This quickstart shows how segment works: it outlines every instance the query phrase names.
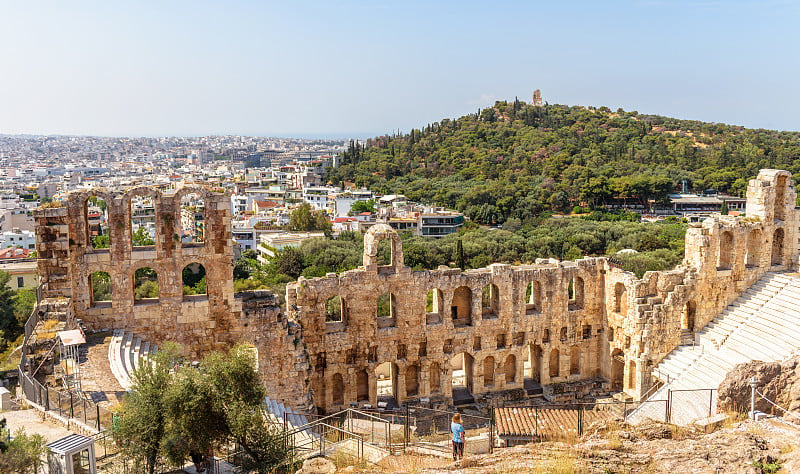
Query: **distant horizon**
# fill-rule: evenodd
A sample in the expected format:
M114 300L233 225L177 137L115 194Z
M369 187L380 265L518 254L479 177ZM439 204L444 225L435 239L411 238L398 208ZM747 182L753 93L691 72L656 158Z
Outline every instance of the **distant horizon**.
M783 131L800 131L800 99L795 82L800 73L795 47L800 41L800 0L726 0L634 0L547 2L453 0L390 2L296 0L292 2L241 0L218 2L181 0L116 3L88 0L4 3L0 43L14 46L0 49L0 133L15 134L126 137L256 135L311 137L368 137L419 128L446 117L456 118L493 105L496 99L529 101L536 88L549 103L594 105L685 119Z

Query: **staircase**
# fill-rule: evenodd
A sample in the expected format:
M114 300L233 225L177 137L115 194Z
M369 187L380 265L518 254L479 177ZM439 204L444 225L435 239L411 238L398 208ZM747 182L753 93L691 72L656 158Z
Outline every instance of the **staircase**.
M797 304L800 299L800 275L768 273L746 291L701 331L695 335L695 345L680 346L653 369L653 376L665 384L647 400L667 400L670 390L672 399L670 422L678 424L687 424L716 412L716 393L705 389L716 389L727 374L735 365L753 360L770 361L779 361L791 356L800 348L800 308ZM631 413L626 421L636 423L648 418L666 421L666 403L645 403Z
M109 362L112 373L120 384L125 390L129 390L132 385L132 378L133 372L141 366L145 359L157 353L158 347L136 337L132 334L121 329L118 329L113 332L109 348Z

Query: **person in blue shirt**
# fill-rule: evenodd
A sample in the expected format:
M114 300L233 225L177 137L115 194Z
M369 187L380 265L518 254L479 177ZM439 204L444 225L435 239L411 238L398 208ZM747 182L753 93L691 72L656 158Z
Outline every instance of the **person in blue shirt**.
M455 462L463 457L465 435L465 431L463 427L461 416L458 412L452 418L451 427L451 431L453 434L453 456Z

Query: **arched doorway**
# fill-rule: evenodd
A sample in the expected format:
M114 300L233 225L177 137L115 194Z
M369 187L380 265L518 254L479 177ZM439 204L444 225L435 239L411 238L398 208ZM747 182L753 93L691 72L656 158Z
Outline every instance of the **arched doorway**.
M337 373L332 376L332 385L331 389L332 395L332 406L340 406L344 404L344 384L342 374Z
M450 365L452 372L451 383L453 403L457 405L462 404L474 403L474 398L472 397L473 387L473 370L474 358L469 354L464 352L458 354L451 358Z
M746 267L757 267L760 263L762 240L762 234L759 229L755 229L748 233L746 251Z
M512 354L507 356L504 365L505 383L507 384L516 382L516 369L517 365L516 360L516 356Z
M734 246L734 242L733 233L729 231L724 231L721 236L719 246L717 268L719 270L728 270L732 268L732 254Z
M570 347L570 375L580 375L580 352L579 347L577 345Z
M368 374L366 370L362 369L357 372L356 377L357 402L369 401L369 378Z
M551 350L549 358L549 376L552 378L560 376L560 355L558 349L555 348Z
M695 301L691 300L686 303L682 317L682 322L681 326L683 330L692 331L696 330L695 329L696 305Z
M622 391L624 387L623 387L625 364L625 354L619 349L615 349L612 353L611 360L611 391Z
M774 206L774 219L779 220L784 220L785 218L786 198L787 176L783 175L777 178L776 192Z
M784 241L784 231L781 227L775 230L773 236L772 251L771 264L774 266L778 266L783 265Z
M495 360L493 356L489 356L484 359L483 364L483 383L485 387L490 387L494 386L494 382Z
M396 403L397 395L397 380L398 370L396 364L389 362L384 362L376 367L375 372L377 383L376 382L377 388L376 392L379 400L390 398Z
M454 291L451 306L451 314L454 326L459 327L471 325L472 294L471 289L465 286L461 286Z
M419 371L417 365L411 365L406 368L405 377L405 388L407 397L414 397L418 395L419 391L419 380L418 373Z

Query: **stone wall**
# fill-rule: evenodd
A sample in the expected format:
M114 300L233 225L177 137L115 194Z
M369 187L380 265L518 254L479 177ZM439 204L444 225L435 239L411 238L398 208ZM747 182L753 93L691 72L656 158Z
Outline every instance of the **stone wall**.
M456 385L482 397L499 391L522 390L525 378L540 384L602 380L608 390L621 390L638 399L651 388L651 368L703 326L766 272L797 269L799 212L794 209L796 195L789 172L763 169L748 185L747 217L714 216L689 227L686 234L686 254L683 263L671 271L648 272L641 279L614 266L606 258L586 258L575 261L539 260L530 265L494 264L484 268L464 271L450 267L414 272L404 265L401 240L388 225L374 225L365 236L363 265L355 270L287 284L285 313L269 292L249 292L234 296L228 196L196 187L166 192L141 187L120 194L100 190L70 193L59 207L38 209L35 213L39 270L44 298L66 297L75 315L92 328L124 328L157 343L176 340L192 357L239 342L250 342L258 351L259 368L270 396L296 408L317 407L327 412L356 402L376 404L380 393L391 395L399 402L427 398L450 401ZM205 204L205 238L203 244L183 244L179 236L181 197L189 193L201 195ZM132 247L131 198L150 195L155 205L156 238L153 247ZM102 197L108 206L110 249L91 248L86 206L92 195ZM160 294L156 301L134 301L133 274L142 266L157 270ZM203 264L207 275L207 295L183 296L182 269L193 263ZM98 270L110 273L113 284L112 302L93 302L90 275ZM377 243L388 238L393 254L388 265L378 265Z

